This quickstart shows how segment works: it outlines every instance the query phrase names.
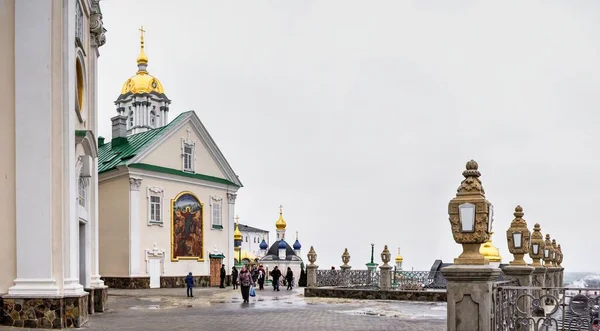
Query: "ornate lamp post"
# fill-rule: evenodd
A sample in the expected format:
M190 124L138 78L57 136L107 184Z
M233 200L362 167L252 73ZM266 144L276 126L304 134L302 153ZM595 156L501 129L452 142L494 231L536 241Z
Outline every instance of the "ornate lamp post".
M478 164L473 160L466 163L466 169L463 173L464 179L458 187L456 197L451 200L448 207L449 213L449 219L454 239L459 244L463 245L463 252L459 257L454 259L454 264L461 265L486 265L490 263L479 251L481 244L487 241L491 230L490 213L493 213L491 203L485 199L485 192L479 178L481 174L478 170Z
M317 259L317 255L315 251L313 246L311 246L309 252L308 251L307 257L310 263L307 267L307 287L311 288L317 286L317 282L316 271L319 267L315 263Z
M342 259L343 265L341 266L340 267L342 271L345 271L351 269L351 267L348 263L350 262L350 256L349 252L347 248L346 247L341 257Z
M536 267L540 267L543 265L539 262L543 257L544 247L545 249L545 244L539 223L534 224L534 231L531 236L531 241L529 249L529 254L533 261L532 266Z
M242 260L241 262L242 241L242 235L239 229L239 216L236 216L236 227L234 233L234 250L239 253L238 254L237 264L235 264L236 268L240 269L243 265Z
M554 249L552 245L552 242L549 234L546 234L546 236L544 248L544 254L543 258L544 262L544 266L548 268L552 267L552 263L554 255Z
M463 251L458 258L454 259L453 265L442 268L442 273L448 282L447 289L447 331L474 330L490 330L491 326L493 306L491 289L501 272L498 268L489 265L489 261L480 253L480 246L487 241L491 230L490 214L493 213L490 202L486 200L480 177L477 162L472 160L466 163L466 169L463 173L464 178L457 190L456 196L448 204L449 219L454 240L463 246ZM476 304L461 304L466 297L476 298Z
M556 239L552 239L553 254L552 257L552 266L554 267L558 267L557 260L560 253L558 252L557 247Z
M525 254L527 254L529 250L530 236L530 231L528 230L526 221L521 217L525 215L522 208L519 204L515 209L514 215L515 217L511 223L510 227L507 231L507 237L509 252L514 255L514 259L509 263L512 265L526 266L527 265L523 258Z
M370 271L374 271L378 264L374 262L374 243L371 243L371 258L370 263L367 263L366 265L368 270Z
M380 288L383 290L389 290L391 287L391 272L393 267L388 264L391 260L391 254L389 250L387 245L385 245L383 250L381 254L381 258L383 263L383 265L379 267L381 272L380 277Z

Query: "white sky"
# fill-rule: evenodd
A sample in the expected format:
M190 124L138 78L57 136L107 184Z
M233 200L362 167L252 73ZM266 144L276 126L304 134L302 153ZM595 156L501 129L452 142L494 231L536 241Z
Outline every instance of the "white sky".
M495 242L506 264L511 258L506 246L506 233L516 204L522 204L530 230L536 222L562 244L567 271L600 271L600 266L591 262L597 251L594 234L600 230L594 209L600 204L598 142L600 71L600 2L596 1L377 1L323 0L285 1L105 0L101 1L108 41L100 50L99 97L100 135L111 138L110 118L116 115L114 103L125 80L135 74L139 42L139 26L145 26L149 72L161 80L171 103L170 119L187 110L195 110L244 184L238 195L236 210L242 223L269 230L274 239L279 204L283 204L289 239L299 230L304 259L309 247L314 244L320 267L340 266L343 249L348 247L354 268L364 268L370 257L370 243L375 242L377 256L387 243L394 254L400 245L405 269L428 270L435 259L451 262L462 250L452 239L446 205L455 195L465 163L473 157L479 164L487 197L495 206Z

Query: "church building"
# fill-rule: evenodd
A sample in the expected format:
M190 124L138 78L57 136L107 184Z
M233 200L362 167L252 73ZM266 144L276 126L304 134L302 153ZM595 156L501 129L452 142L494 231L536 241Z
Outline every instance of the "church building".
M99 0L55 0L37 1L5 0L0 3L0 73L0 93L2 157L0 163L0 323L11 326L33 328L55 328L80 327L87 322L89 314L104 311L108 292L100 277L98 260L97 177L97 79L99 50L106 42Z
M125 81L115 102L117 115L112 118L112 141L99 138L99 195L101 203L99 208L100 230L100 269L107 286L119 288L151 288L183 286L185 277L190 271L200 286L218 285L220 266L224 263L229 273L233 265L235 201L241 182L194 111L184 112L169 122L170 101L166 95L162 83L148 72L148 59L144 47L144 30L140 29L142 34L136 74Z
M301 257L301 245L298 239L298 233L296 233L296 239L291 247L286 240L285 236L287 225L283 217L282 206L280 206L279 217L275 225L276 228L277 240L269 247L265 240L260 243L261 255L259 260L259 264L263 265L268 272L272 271L275 266L279 266L278 267L284 276L289 266L293 272L295 280L295 285L297 286L301 271L301 265L303 261Z

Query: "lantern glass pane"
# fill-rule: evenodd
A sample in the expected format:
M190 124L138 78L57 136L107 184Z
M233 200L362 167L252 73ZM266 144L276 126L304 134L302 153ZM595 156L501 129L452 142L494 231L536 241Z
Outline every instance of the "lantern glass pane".
M549 258L549 249L545 249L544 252L544 256L545 258Z
M532 245L533 254L536 255L539 253L539 244L536 243Z
M459 216L461 224L461 232L474 232L475 214L475 205L470 203L466 203L459 205Z
M488 228L488 233L491 233L492 231L492 226L494 218L493 219L494 213L493 206L491 203L489 206L489 211Z
M522 248L522 233L520 232L515 232L514 231L513 236L514 247L518 249Z

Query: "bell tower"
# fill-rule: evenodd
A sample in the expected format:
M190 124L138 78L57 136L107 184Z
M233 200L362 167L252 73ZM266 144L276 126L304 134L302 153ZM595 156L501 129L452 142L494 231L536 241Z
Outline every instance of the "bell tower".
M155 77L149 74L147 70L148 62L148 58L145 52L144 32L145 33L143 26L139 29L141 34L140 40L141 44L140 52L137 58L137 63L138 69L136 75L128 79L124 84L122 88L121 93L115 102L118 115L127 117L126 122L126 129L128 135L134 134L161 127L168 124L168 118L169 106L171 102L164 93L164 89L162 83Z

